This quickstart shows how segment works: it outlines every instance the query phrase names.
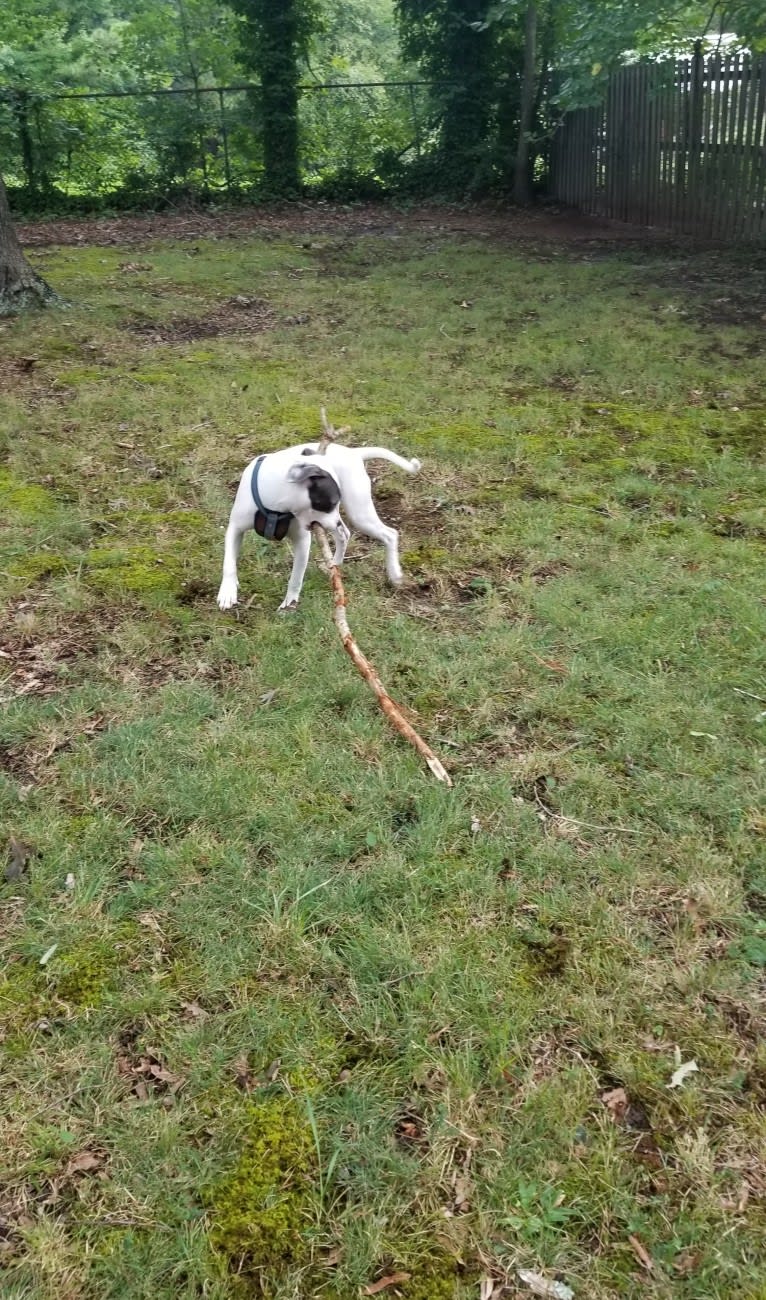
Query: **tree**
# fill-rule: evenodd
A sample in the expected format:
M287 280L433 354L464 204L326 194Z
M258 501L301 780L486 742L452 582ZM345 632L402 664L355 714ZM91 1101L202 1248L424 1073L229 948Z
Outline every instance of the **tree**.
M25 257L14 228L3 179L0 174L0 315L6 315L32 305L44 305L54 301L56 296L46 281L35 272Z
M530 132L532 127L536 95L537 5L531 0L526 7L524 57L514 184L514 200L521 205L529 204L531 198L531 182L529 162L530 146Z
M429 75L438 83L436 98L441 117L440 148L443 176L452 187L467 190L481 186L486 168L486 144L496 95L493 33L487 21L491 0L434 0L433 4L421 0L396 0L406 55L419 61Z
M312 0L233 0L234 5L246 20L243 59L259 75L261 91L260 99L264 156L265 186L272 193L283 196L295 195L300 188L298 108L301 54L305 49L309 37L318 22L318 12Z

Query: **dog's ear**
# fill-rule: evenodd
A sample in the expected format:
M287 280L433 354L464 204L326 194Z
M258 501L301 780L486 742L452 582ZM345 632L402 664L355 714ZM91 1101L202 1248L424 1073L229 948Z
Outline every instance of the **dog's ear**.
M328 471L315 464L304 463L294 465L288 470L287 477L290 482L306 485L311 506L320 513L328 513L336 508L341 498L340 489L336 481Z
M294 465L288 470L287 477L290 482L297 483L303 483L311 479L327 477L327 471L316 465L304 463Z

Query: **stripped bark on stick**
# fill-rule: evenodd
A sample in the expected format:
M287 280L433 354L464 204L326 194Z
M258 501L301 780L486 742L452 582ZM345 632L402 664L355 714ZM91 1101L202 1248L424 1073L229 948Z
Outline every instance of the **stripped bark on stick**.
M377 672L358 646L350 630L346 615L346 596L338 567L333 562L332 553L326 531L316 521L312 526L320 544L332 585L334 608L334 617L344 648L362 676L376 695L381 708L395 729L414 746L424 759L430 770L438 780L451 787L451 778L441 762L404 716L401 710L391 698L382 683ZM320 411L323 431L317 454L324 454L329 443L350 430L346 426L336 431L328 421L325 408L321 406Z

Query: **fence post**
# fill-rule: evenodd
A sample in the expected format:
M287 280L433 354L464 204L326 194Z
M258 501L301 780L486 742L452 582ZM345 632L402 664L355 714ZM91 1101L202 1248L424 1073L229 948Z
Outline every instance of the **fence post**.
M26 183L31 197L37 196L37 175L29 112L29 96L26 91L18 90L13 94L13 106L19 133L23 167L26 179Z
M222 135L222 139L224 154L224 162L226 185L227 193L231 194L231 174L225 108L223 88L218 87L218 95Z
M695 44L691 67L687 141L687 158L688 162L685 211L687 220L695 214L695 207L699 194L701 167L702 127L704 100L703 91L704 62L702 51L702 43L699 39Z
M420 128L413 85L409 83L409 93L411 112L417 157L421 158L421 143Z

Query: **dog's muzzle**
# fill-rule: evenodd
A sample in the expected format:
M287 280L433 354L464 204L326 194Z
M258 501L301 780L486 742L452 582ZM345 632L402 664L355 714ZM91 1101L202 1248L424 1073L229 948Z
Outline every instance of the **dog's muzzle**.
M254 464L251 482L251 489L256 508L253 527L257 534L267 540L282 541L287 534L294 515L290 513L280 513L266 509L262 501L257 487L259 470L265 456L260 456Z

